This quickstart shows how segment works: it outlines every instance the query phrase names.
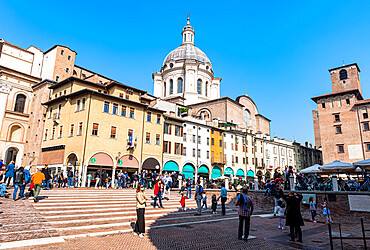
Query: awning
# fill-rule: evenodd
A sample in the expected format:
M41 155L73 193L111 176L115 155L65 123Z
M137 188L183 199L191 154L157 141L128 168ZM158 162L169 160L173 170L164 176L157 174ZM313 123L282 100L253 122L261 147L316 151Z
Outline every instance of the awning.
M182 172L182 174L184 174L186 179L188 179L190 177L192 180L194 176L194 168L191 164L187 164L183 167Z
M254 172L251 170L250 169L247 173L247 177L254 177Z
M242 169L238 169L236 175L237 176L243 176L244 178L245 175L243 170Z
M168 171L172 172L175 171L179 171L179 167L177 163L173 161L171 161L167 162L164 166L163 171Z
M220 177L221 177L221 169L219 167L215 166L214 166L212 170L212 173L211 178L214 179Z
M203 165L199 168L198 173L201 174L209 174L209 172L208 167L207 167Z
M228 167L227 167L224 172L224 175L227 176L234 175L234 172L232 168Z

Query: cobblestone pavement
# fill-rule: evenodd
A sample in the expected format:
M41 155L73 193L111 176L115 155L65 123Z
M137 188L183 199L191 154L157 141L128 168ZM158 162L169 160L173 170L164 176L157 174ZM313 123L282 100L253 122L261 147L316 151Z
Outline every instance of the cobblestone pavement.
M0 248L24 246L18 249L161 249L303 249L329 249L328 228L325 224L307 222L303 229L303 244L288 242L287 230L277 229L278 219L260 211L256 211L256 216L252 217L250 235L254 236L247 243L236 238L237 234L238 221L235 207L229 204L226 216L212 215L209 211L205 211L201 216L194 216L195 200L191 199L187 201L188 212L177 212L179 198L177 193L172 193L169 200L164 201L165 209L154 209L148 206L146 210L146 222L147 232L142 240L132 234L132 224L136 220L134 190L56 189L49 191L41 191L44 199L36 204L27 200L13 202L9 199L0 199L1 206L0 213ZM360 235L360 228L358 224L342 225L342 232L354 236ZM363 241L344 241L344 249L363 249ZM340 240L335 240L335 248L340 248ZM337 225L333 225L333 232L339 232ZM148 197L152 191L148 189L147 193ZM36 239L36 243L31 240Z

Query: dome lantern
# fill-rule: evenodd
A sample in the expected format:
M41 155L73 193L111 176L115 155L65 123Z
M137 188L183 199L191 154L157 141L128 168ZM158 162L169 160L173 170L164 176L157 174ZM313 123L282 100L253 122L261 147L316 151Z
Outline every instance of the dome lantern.
M182 45L186 44L190 44L194 45L194 35L195 33L192 26L190 24L190 20L189 15L188 13L187 24L183 29L182 34Z

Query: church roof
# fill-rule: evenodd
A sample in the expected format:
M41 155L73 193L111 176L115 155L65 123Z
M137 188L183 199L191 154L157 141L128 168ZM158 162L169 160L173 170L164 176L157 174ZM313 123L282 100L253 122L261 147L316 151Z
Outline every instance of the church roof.
M183 44L169 53L166 57L163 63L163 66L168 62L172 60L176 61L185 60L195 60L202 63L207 63L211 64L210 60L209 59L204 52L192 44Z

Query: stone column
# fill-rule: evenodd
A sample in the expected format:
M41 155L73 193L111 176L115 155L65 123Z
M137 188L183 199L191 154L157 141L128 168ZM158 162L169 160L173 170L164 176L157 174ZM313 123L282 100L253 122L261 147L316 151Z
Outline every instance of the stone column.
M204 177L201 177L201 184L204 188L205 187L204 184Z
M229 189L229 180L227 177L225 180L225 187L228 191Z
M86 187L87 170L87 165L83 165L81 166L82 182L81 187Z
M254 180L254 190L259 190L258 184L258 180L256 177Z
M114 166L112 170L112 176L111 181L112 179L111 188L115 188L115 178L116 166Z
M334 175L332 177L333 191L338 191L338 182L337 177L338 176Z
M290 188L289 186L290 190L294 191L292 190L295 190L294 185L295 187L294 182L294 177L292 174L290 177L289 175L289 180Z
M179 188L181 189L182 185L182 177L180 174L178 177Z

